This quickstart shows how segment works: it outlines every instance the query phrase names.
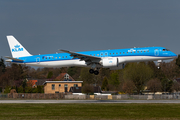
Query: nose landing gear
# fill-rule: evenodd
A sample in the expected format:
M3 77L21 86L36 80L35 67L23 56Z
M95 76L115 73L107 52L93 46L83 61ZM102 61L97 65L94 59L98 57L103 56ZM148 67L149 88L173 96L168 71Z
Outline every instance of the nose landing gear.
M157 68L160 69L160 63L164 62L162 60L158 60L157 63Z

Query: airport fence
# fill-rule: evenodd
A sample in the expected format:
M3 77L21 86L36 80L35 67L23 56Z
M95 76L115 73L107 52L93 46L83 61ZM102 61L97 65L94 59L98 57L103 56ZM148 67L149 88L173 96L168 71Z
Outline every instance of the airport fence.
M0 94L0 99L90 99L101 100L105 99L120 100L128 100L126 99L133 100L152 100L150 99L160 100L165 99L163 100L173 99L180 100L180 93L166 94L152 95L154 94L137 95L130 95L126 94L118 95L74 95L71 93L58 93L52 94L36 93L11 93L7 94Z

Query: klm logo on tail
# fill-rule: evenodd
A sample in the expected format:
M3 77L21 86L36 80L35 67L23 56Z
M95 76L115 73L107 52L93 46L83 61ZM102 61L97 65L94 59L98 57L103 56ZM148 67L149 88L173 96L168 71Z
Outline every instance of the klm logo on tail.
M16 52L23 51L23 48L20 48L20 45L16 45L13 47L16 47L12 49L12 52Z

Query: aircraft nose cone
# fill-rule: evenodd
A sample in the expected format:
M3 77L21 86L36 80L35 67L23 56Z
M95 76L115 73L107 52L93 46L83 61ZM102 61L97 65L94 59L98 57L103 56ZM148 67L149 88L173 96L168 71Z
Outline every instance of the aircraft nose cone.
M179 57L174 53L171 53L171 56L175 58Z

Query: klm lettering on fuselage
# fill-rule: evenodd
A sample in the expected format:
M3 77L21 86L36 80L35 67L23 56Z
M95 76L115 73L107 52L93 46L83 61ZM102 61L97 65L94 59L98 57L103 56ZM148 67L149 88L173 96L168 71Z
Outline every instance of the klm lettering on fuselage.
M23 51L23 48L20 48L20 45L16 45L13 47L16 47L12 49L12 52L18 52Z

